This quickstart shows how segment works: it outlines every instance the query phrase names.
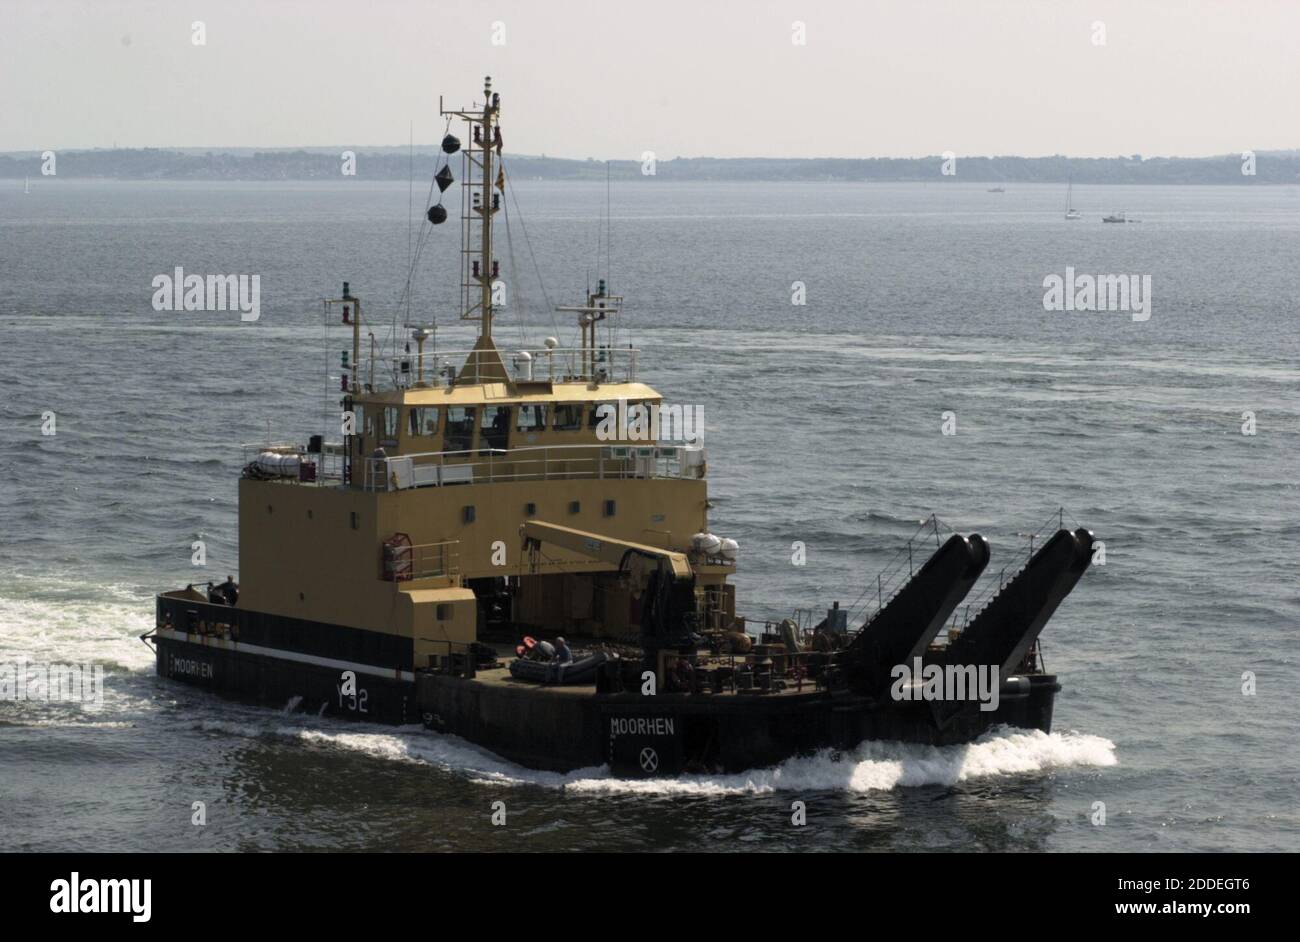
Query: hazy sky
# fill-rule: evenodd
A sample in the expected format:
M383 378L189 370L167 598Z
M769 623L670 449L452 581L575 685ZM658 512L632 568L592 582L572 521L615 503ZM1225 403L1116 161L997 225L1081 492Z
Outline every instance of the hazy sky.
M417 143L439 139L438 94L459 106L480 95L483 74L491 74L502 99L507 149L555 156L638 159L647 149L659 156L917 156L935 154L1199 155L1300 146L1300 0L1073 2L1069 0L793 0L734 2L711 0L532 0L372 0L297 2L286 0L0 0L0 151L123 146L259 146L401 144L414 120ZM192 43L194 21L205 24L206 46ZM796 21L806 24L806 46L792 43ZM1104 23L1105 45L1094 44L1097 21Z

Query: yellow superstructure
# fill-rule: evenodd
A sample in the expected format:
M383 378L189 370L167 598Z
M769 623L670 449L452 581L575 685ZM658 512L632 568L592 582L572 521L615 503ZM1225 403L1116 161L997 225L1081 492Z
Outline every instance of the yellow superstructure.
M470 122L462 200L463 317L481 326L475 347L461 355L424 349L431 330L413 331L418 348L381 361L373 353L362 363L363 305L345 282L342 296L326 302L352 330L351 358L344 352L339 442L315 438L311 447L254 445L240 488L241 607L290 618L411 637L417 668L467 647L494 618L522 628L635 641L639 620L638 588L617 563L574 546L524 540L525 524L540 523L639 547L667 551L690 563L700 626L724 628L734 616L730 560L701 550L695 537L708 529L706 470L701 444L660 441L661 396L636 378L637 350L599 344L597 326L618 313L622 298L606 293L603 281L582 306L557 309L578 314L582 347L564 351L552 337L536 351L499 351L492 335L498 262L492 256L492 218L499 209L500 169L494 177L493 149L499 155L499 100L487 82L482 109L450 112ZM508 599L508 613L495 610Z

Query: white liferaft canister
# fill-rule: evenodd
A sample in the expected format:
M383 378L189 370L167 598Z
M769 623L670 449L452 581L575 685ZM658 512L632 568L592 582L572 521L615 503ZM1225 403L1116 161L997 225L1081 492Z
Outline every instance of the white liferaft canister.
M702 533L696 535L693 539L693 543L697 551L707 556L716 556L722 548L722 539L711 533Z
M259 469L269 474L284 476L297 476L300 460L300 456L296 454L285 454L269 451L259 453L256 463Z

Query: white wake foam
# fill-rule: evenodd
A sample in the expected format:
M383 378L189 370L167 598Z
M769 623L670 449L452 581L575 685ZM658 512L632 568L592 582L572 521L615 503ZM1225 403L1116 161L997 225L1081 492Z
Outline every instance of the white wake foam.
M836 754L829 752L789 759L774 767L730 775L685 776L677 779L644 780L607 778L578 779L567 784L566 789L584 793L626 793L700 795L766 794L779 791L832 791L860 793L930 785L950 785L967 780L1019 775L1083 766L1105 767L1117 764L1114 743L1100 737L1073 732L1046 734L1037 730L1002 729L989 734L966 746L931 747L893 742L867 742L851 752Z
M440 735L422 730L390 734L361 732L336 732L316 729L298 731L304 741L358 751L379 759L409 762L432 766L478 783L509 786L530 785L560 789L565 787L577 776L600 776L606 771L599 768L583 769L568 775L527 769L514 764L455 736Z
M33 662L56 663L99 663L107 669L147 670L155 660L152 651L139 641L139 635L149 630L154 621L152 599L135 586L90 584L73 579L35 578L14 575L13 582L0 587L0 660L11 661L23 656Z
M1020 775L1079 767L1105 767L1117 764L1114 743L1104 738L1072 731L1048 734L1035 730L1005 729L994 731L966 746L932 747L890 742L867 742L851 752L836 754L828 752L790 759L774 767L727 775L689 775L668 779L623 779L612 776L607 768L588 768L565 774L527 770L453 736L439 735L415 728L391 732L339 731L321 727L279 726L272 731L318 745L361 752L378 759L428 765L478 783L510 786L529 785L563 790L581 794L622 794L715 796L770 793L780 791L832 791L860 793L930 785L950 785L967 780Z

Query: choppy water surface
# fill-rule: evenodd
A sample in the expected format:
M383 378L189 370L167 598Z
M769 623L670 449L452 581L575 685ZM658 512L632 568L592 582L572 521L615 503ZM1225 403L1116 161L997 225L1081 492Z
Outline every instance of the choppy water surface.
M741 774L660 782L622 781L597 768L562 776L521 769L461 741L412 729L375 728L235 705L156 680L145 644L154 591L194 579L189 544L202 535L213 576L236 570L238 442L318 432L337 383L324 379L338 352L322 331L319 299L347 278L385 324L393 315L408 258L405 185L89 183L47 180L0 190L0 323L7 349L0 462L0 661L94 661L107 667L103 709L0 702L0 829L6 849L1024 849L1029 850L1298 849L1295 637L1300 615L1296 453L1300 440L1300 196L1295 188L1079 188L1074 197L1086 219L1064 222L1057 188L1019 186L1000 196L962 185L629 185L614 191L612 271L647 378L669 401L705 405L715 531L741 541L740 607L765 617L856 599L926 514L991 538L994 574L1059 505L1107 542L1107 555L1059 610L1043 637L1047 663L1063 680L1053 735L1010 731L952 750L878 743ZM530 343L554 331L545 303L574 303L592 277L604 185L519 183L526 231L512 218L514 312L524 307ZM150 279L179 265L194 273L260 273L263 316L250 326L233 314L154 313ZM1121 314L1044 312L1042 278L1076 271L1152 275L1155 311L1145 324ZM456 231L446 226L426 248L412 310L436 315L443 347L468 345L454 314ZM1102 226L1099 216L1115 208L1142 217L1140 225ZM498 327L503 346L520 343L517 317ZM790 826L791 801L807 803L808 826ZM191 826L192 801L207 802L208 826ZM489 824L495 800L507 802L508 827ZM57 436L39 435L44 411L57 412ZM956 412L958 435L940 435L942 412ZM807 544L807 566L790 565L792 542ZM1242 696L1242 672L1255 672L1258 695ZM806 284L808 304L790 304L792 282ZM1244 411L1256 414L1257 435L1241 435ZM1090 823L1096 801L1106 803L1106 826ZM546 280L539 290L527 241Z

